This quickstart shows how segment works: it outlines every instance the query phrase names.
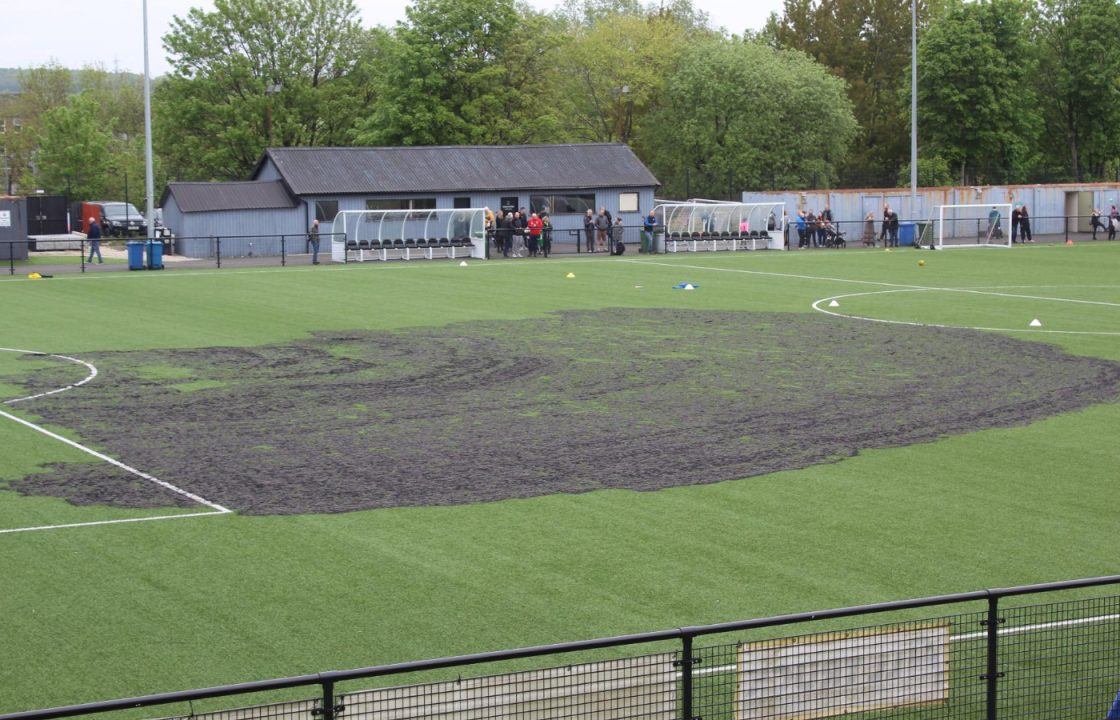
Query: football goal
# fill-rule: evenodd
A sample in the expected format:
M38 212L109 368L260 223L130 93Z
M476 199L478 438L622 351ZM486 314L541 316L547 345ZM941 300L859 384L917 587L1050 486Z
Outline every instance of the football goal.
M971 247L1011 247L1010 227L1012 208L1012 204L968 204L964 205L938 205L936 211L935 247L939 249Z

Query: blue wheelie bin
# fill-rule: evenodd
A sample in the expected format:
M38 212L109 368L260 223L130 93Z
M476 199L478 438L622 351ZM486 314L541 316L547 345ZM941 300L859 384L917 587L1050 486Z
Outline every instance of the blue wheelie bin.
M912 222L901 222L899 225L899 246L914 246L916 235L916 223Z
M163 255L163 243L157 240L150 240L146 243L147 249L147 268L150 270L160 270L164 268L162 257Z
M127 250L129 270L141 270L145 269L144 258L145 243L141 241L129 241L127 244Z

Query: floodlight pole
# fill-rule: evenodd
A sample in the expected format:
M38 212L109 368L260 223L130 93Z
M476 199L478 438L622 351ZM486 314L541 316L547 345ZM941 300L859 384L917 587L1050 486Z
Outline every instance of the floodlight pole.
M912 29L911 46L911 151L910 172L911 196L910 207L911 221L917 221L916 212L918 177L917 117L917 81L916 12L917 0L911 0Z
M150 241L154 237L154 183L152 141L151 110L151 85L149 59L148 4L147 0L143 0L143 29L144 75L144 103L145 147L146 199L146 212L147 236Z

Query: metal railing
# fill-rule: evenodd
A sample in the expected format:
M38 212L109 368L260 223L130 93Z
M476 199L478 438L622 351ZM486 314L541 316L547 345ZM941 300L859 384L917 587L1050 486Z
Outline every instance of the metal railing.
M287 717L291 720L371 720L378 718L522 717L530 708L537 719L731 720L837 716L875 711L875 717L998 718L1103 718L1120 687L1120 595L1095 595L1033 605L1010 605L1008 598L1073 591L1120 584L1120 575L977 591L563 643L383 665L0 715L0 720L46 720L305 687L318 687L316 698L230 710L189 714L196 720L233 720L246 717ZM577 654L579 662L507 672L431 679L432 670L505 667L512 661ZM837 620L903 613L903 620L836 629ZM588 660L594 650L657 645L645 654ZM341 693L341 683L391 677L396 686ZM971 604L950 615L914 618L915 609ZM813 631L791 636L773 631L808 624ZM734 640L700 645L698 639L735 634ZM424 682L404 684L421 672Z

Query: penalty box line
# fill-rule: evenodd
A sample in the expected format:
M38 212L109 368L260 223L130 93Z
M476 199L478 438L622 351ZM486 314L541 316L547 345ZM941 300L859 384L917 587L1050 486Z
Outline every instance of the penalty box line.
M20 528L0 529L0 534L4 534L42 530L161 520L216 515L231 514L232 510L188 491L173 484L159 479L100 452L62 436L34 423L0 409L0 417L4 417L110 464L151 483L155 484L209 508L207 512L169 515L61 524Z

